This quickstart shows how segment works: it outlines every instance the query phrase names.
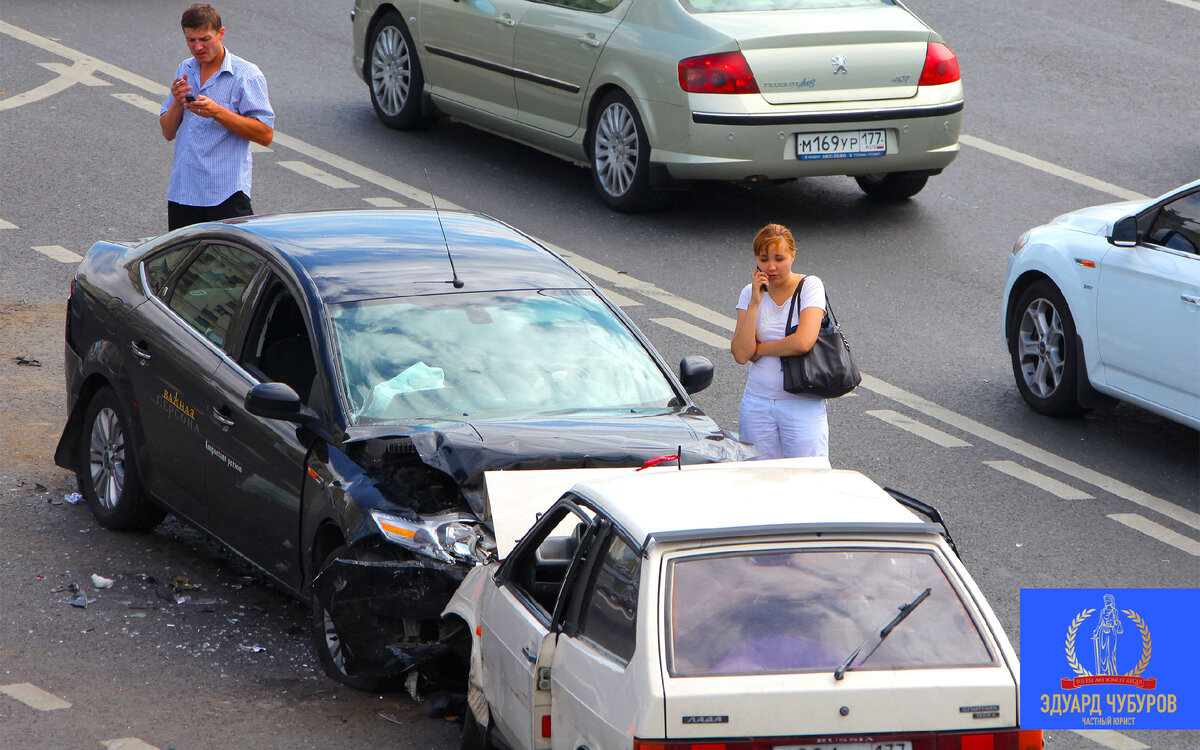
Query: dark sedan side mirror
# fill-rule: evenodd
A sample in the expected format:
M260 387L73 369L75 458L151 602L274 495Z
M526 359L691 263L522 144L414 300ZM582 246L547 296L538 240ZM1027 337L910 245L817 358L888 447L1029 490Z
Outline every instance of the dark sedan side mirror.
M317 413L306 407L296 392L287 384L279 382L267 382L255 386L247 393L244 406L247 412L263 418L295 422L304 425L315 425L319 420Z
M1138 238L1137 234L1137 221L1135 216L1126 216L1117 221L1114 226L1111 237L1109 239L1113 245L1121 247L1131 247L1136 246Z
M700 356L689 356L681 359L679 367L680 381L689 395L702 391L711 384L714 374L713 364L707 358Z

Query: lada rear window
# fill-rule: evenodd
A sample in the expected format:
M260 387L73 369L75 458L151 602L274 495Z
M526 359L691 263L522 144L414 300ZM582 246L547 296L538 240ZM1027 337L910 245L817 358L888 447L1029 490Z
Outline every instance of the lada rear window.
M897 5L893 0L681 0L683 7L693 13L772 11L780 10L784 11L795 10L887 6Z
M850 670L871 670L993 665L994 659L958 594L931 552L915 549L865 549L857 548L699 555L679 558L669 563L666 592L667 664L672 677L834 671L847 661L856 648L863 647L850 665ZM926 588L930 591L872 652L876 635L896 617L901 607L918 599Z

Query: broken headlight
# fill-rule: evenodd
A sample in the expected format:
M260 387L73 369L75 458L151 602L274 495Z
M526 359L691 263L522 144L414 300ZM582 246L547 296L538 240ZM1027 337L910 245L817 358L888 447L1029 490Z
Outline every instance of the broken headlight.
M484 563L495 559L496 547L494 539L475 517L461 513L451 513L421 517L417 520L411 520L376 510L370 512L372 519L381 532L389 541L414 552L439 561L453 564L463 562L475 564Z

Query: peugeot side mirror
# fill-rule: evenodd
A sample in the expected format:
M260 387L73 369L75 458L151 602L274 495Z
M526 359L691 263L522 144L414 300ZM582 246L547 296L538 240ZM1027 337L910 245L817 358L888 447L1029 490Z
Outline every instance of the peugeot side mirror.
M1116 222L1109 240L1113 245L1121 247L1131 247L1136 246L1138 240L1137 223L1135 216L1126 216Z
M692 394L702 391L711 384L714 374L713 364L707 358L700 356L689 356L681 359L679 368L680 380L688 394Z
M314 425L320 420L315 412L304 405L299 396L289 385L279 382L268 382L256 385L247 393L244 405L247 412L263 418L295 422L304 425Z

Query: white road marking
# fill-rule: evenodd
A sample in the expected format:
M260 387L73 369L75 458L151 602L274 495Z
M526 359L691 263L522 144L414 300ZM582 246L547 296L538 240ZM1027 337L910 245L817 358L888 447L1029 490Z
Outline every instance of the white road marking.
M1166 0L1166 1L1188 8L1195 10L1200 10L1200 3L1195 0Z
M971 444L947 433L924 424L893 410L870 410L865 412L881 420L946 448L971 447Z
M74 56L64 56L76 61L69 67L61 63L40 63L40 65L56 73L56 77L34 88L0 101L0 111L11 109L55 95L78 83L87 83L87 85L112 85L108 82L96 79L92 75L98 68L98 61L78 54Z
M676 318L667 317L665 318L651 318L652 321L718 349L729 349L730 341L695 325Z
M77 62L70 66L58 62L38 63L38 65L63 77L74 79L73 81L90 87L111 86L113 83L94 77L95 66L91 60Z
M0 229L18 229L17 225L11 223L0 218Z
M83 257L75 253L60 245L46 245L44 246L34 246L32 249L41 253L54 260L64 263L79 263Z
M299 161L284 160L275 162L279 166L283 167L303 176L309 178L332 188L338 189L357 188L357 185L307 163Z
M1138 489L1118 480L1064 458L964 416L863 372L862 387L969 434L1115 495L1128 501L1159 513L1200 531L1200 515Z
M1042 160L1007 147L992 143L983 139L961 133L959 139L962 144L974 147L1015 162L1108 194L1123 200L1140 200L1149 197L1144 195L1095 178L1090 177L1079 172Z
M373 197L363 199L373 206L380 208L390 208L403 207L405 205L389 197Z
M18 683L0 686L0 693L4 693L32 708L41 711L47 711L70 708L72 704L48 692L29 683Z
M161 104L135 93L115 93L111 95L117 99L126 103L131 104L156 116L157 117L160 113Z
M1070 730L1085 738L1106 746L1112 750L1149 750L1149 746L1143 744L1127 736L1113 730Z
M160 749L137 738L120 738L101 741L101 745L107 750L158 750Z
M609 289L601 289L606 297L622 308L641 305L644 303L616 292Z
M1063 499L1071 500L1094 499L1092 495L1088 494L1057 480L1011 461L985 461L983 463L1003 473L1051 493Z
M1038 448L868 375L864 374L864 388L977 437L1072 476L1132 502L1200 530L1200 516L1110 477ZM644 295L717 327L733 331L735 319L562 249L548 243L543 243L560 253L583 271L623 289ZM433 205L433 197L429 193L300 140L277 132L273 143L300 152L314 160L426 206ZM164 85L111 64L99 61L63 45L0 20L0 32L39 48L70 60L93 60L101 73L162 98L169 89ZM964 136L962 142L1024 165L1100 189L1120 197L1140 197L1138 193L1120 188L971 136ZM436 204L443 208L463 208L439 197Z
M1200 542L1137 514L1127 513L1120 514L1109 514L1107 517L1154 538L1164 543L1177 548L1194 556L1200 556Z

